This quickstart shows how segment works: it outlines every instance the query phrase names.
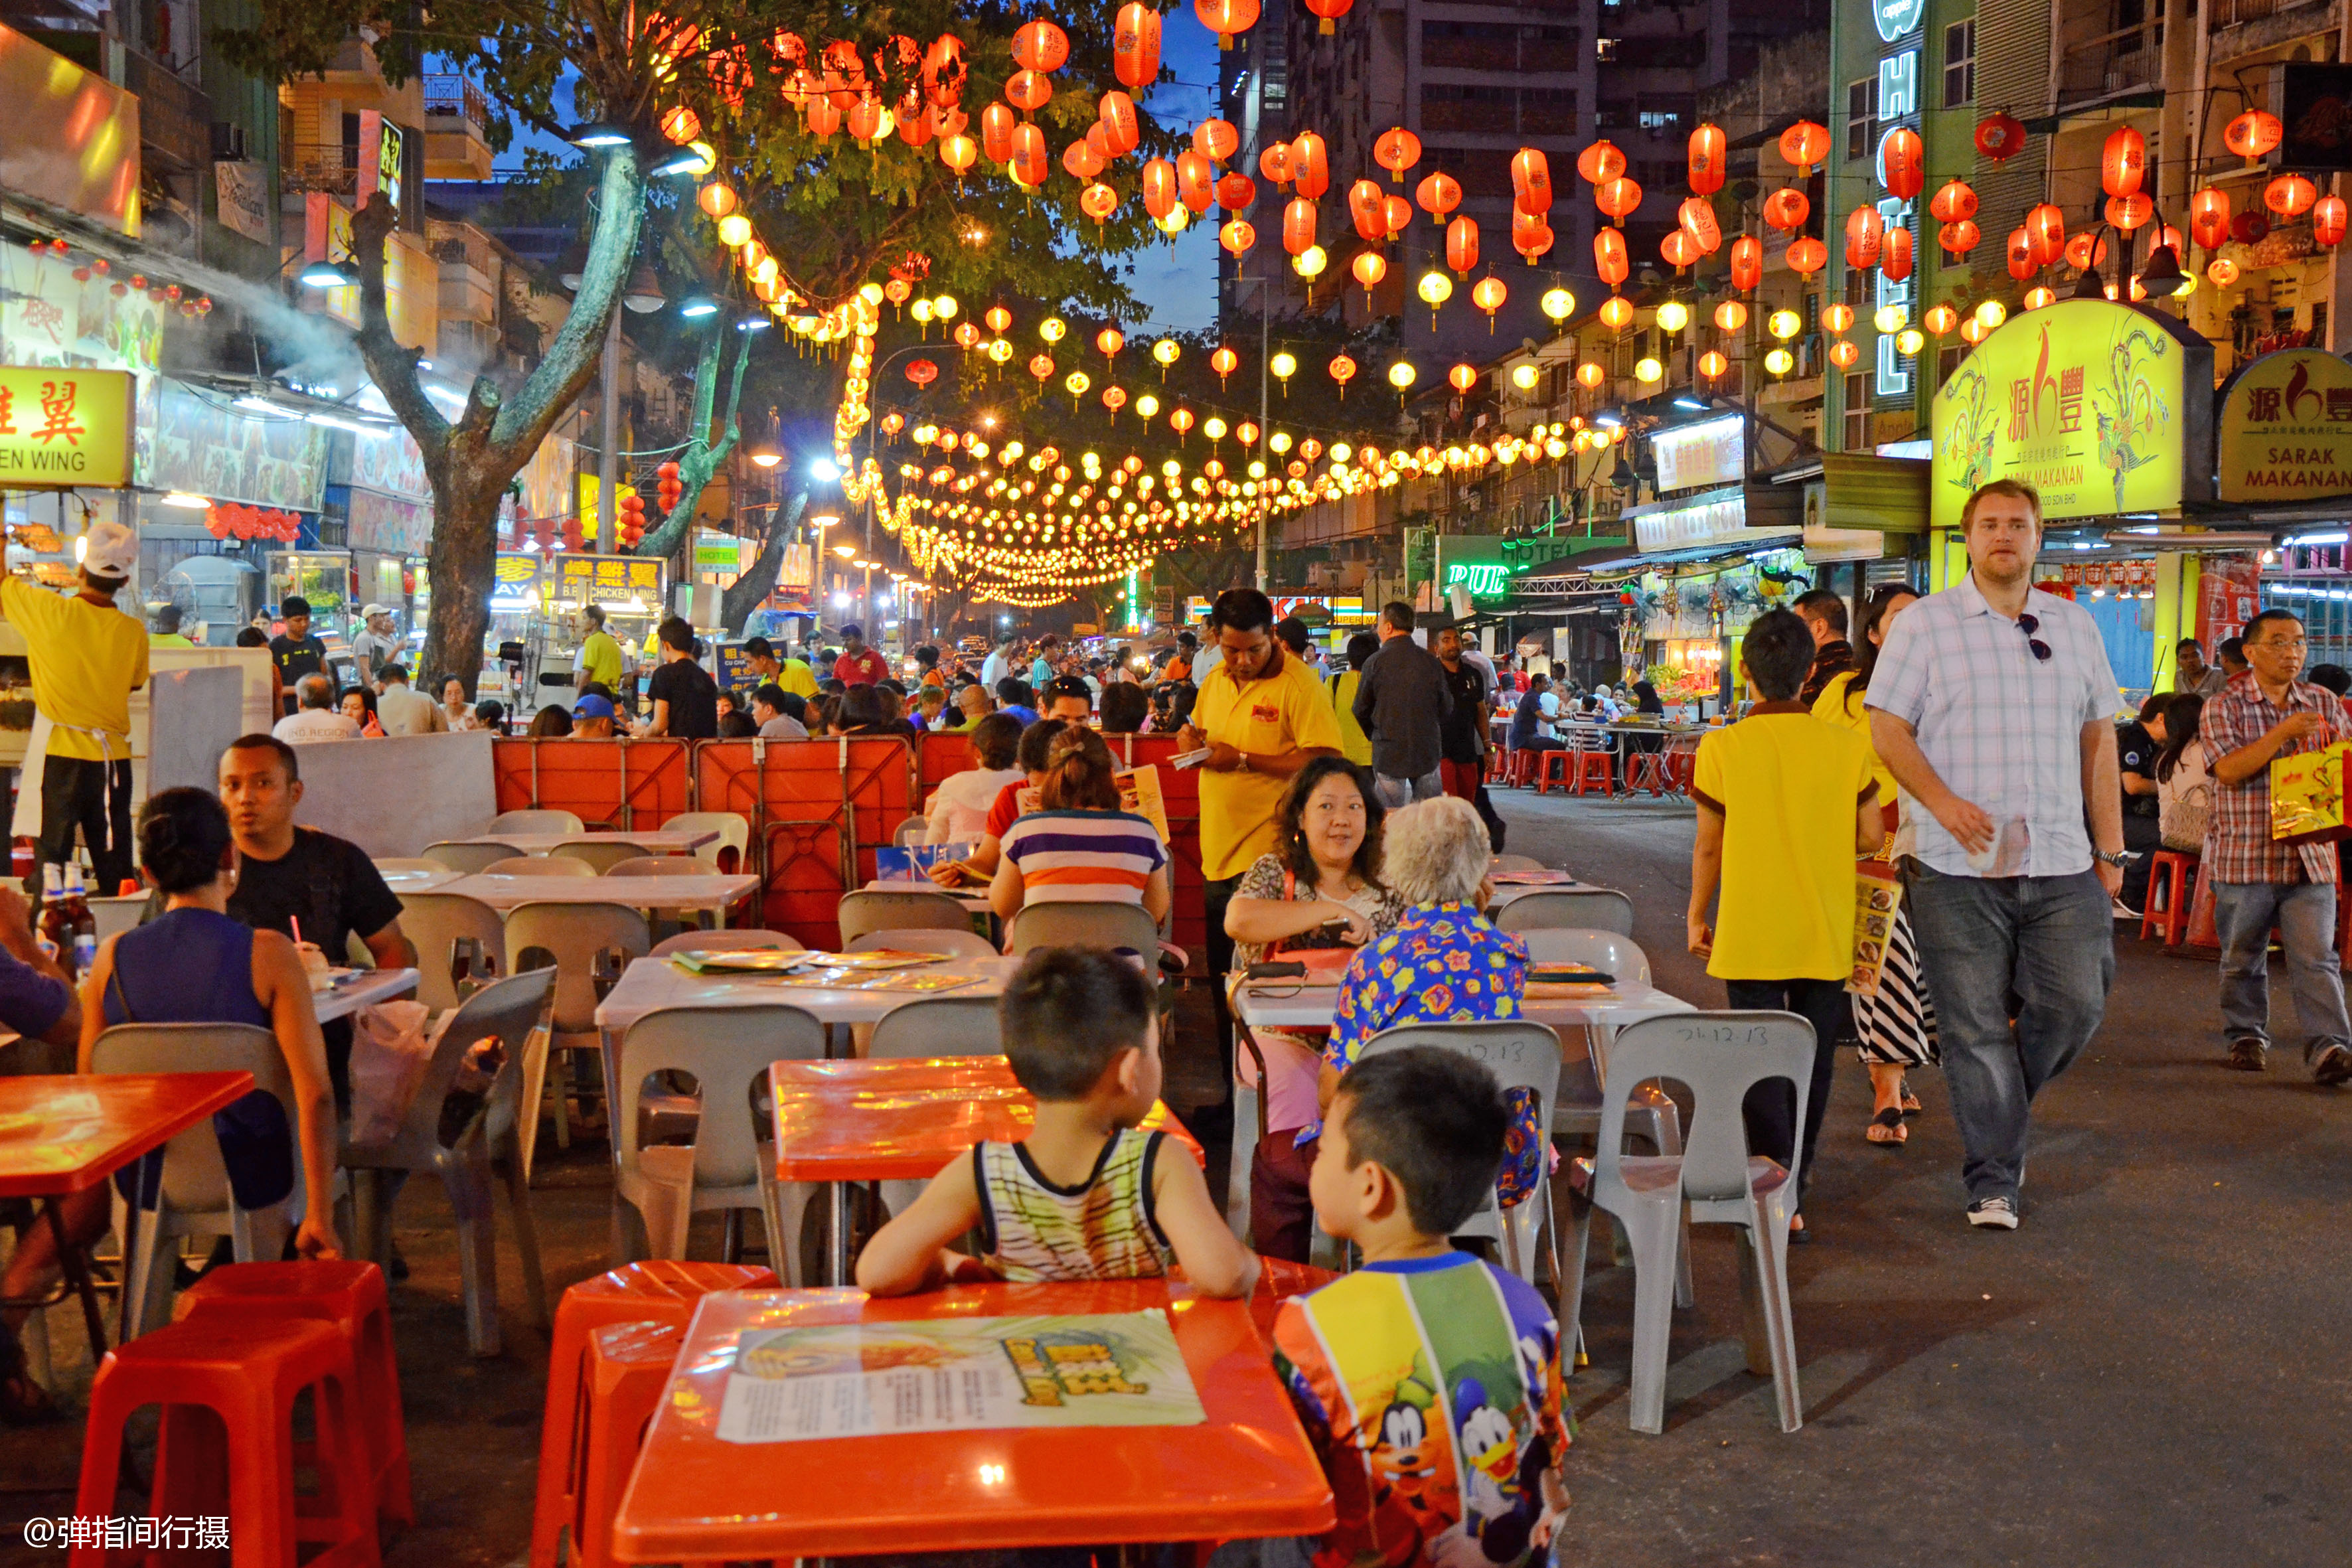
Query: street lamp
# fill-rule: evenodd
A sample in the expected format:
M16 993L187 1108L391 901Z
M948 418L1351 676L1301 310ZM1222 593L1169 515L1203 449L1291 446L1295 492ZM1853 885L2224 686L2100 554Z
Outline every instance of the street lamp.
M354 287L361 281L351 269L331 261L320 260L308 263L299 275L299 279L304 286L321 289Z
M630 144L635 140L626 129L607 121L598 121L572 129L565 137L574 145L591 151L609 149Z

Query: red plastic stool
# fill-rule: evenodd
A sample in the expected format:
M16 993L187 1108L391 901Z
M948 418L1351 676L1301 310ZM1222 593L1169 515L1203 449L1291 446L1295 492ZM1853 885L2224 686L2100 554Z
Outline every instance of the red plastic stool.
M149 1510L158 1519L226 1517L234 1568L295 1568L300 1543L320 1543L304 1568L376 1568L380 1563L374 1496L359 1406L358 1379L350 1346L341 1332L322 1322L289 1319L239 1321L208 1311L143 1335L105 1356L91 1390L76 1512L86 1519L115 1515L123 1426L132 1414L148 1404L164 1406ZM292 1408L298 1393L314 1388L319 1495L297 1497ZM112 1555L103 1546L74 1546L73 1568L102 1568Z
M1548 794L1555 777L1564 791L1571 788L1571 773L1576 753L1561 748L1540 752L1541 769L1537 783L1538 794Z
M239 1322L288 1320L321 1321L335 1327L351 1349L359 1380L360 1416L369 1443L368 1458L379 1515L404 1525L415 1521L404 1421L384 1282L375 1263L365 1261L338 1260L233 1264L214 1267L178 1298L173 1321L185 1321L201 1313L234 1313Z
M1613 785L1612 754L1607 751L1595 750L1577 752L1572 776L1571 792L1580 796L1595 788L1603 795L1612 794Z
M2188 932L2200 863L2197 855L2166 849L2155 851L2151 860L2139 938L2145 942L2154 933L2168 946L2179 946ZM2164 907L2158 908L2158 892L2160 884L2164 890Z
M580 1413L586 1384L588 1343L596 1330L618 1324L651 1321L684 1329L701 1296L714 1291L775 1288L779 1280L771 1269L757 1266L662 1260L633 1263L574 1285L566 1291L555 1313L529 1568L554 1568L562 1533L574 1515Z
M640 1449L646 1429L657 1408L683 1342L683 1327L646 1321L600 1328L588 1337L582 1384L583 1402L573 1460L577 1477L567 1568L612 1568L611 1542L613 1521Z
M1655 798L1673 792L1664 755L1655 752L1643 752L1633 754L1624 791L1629 795L1646 788Z

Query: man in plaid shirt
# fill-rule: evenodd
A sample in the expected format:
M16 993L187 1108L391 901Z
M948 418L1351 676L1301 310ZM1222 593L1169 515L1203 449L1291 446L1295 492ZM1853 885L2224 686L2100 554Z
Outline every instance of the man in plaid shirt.
M2333 842L2284 844L2272 839L2269 770L2272 761L2352 737L2352 723L2339 700L2322 687L2298 679L2307 647L2304 626L2292 613L2277 608L2262 611L2245 627L2242 645L2251 673L2235 679L2207 702L2200 726L2216 790L2204 874L2214 886L2216 925L2221 942L2221 1006L2231 1068L2264 1071L2268 1033L2267 947L2273 925L2282 932L2297 1017L2305 1036L2305 1056L2317 1083L2336 1086L2352 1079L2352 1041L2336 945L2337 851Z
M2039 496L2031 486L2003 479L1979 488L1961 514L1970 574L1905 611L1886 636L1866 698L1875 751L1917 807L1917 848L1906 866L1918 951L1934 999L1955 1121L1962 1136L1970 1225L2001 1230L2017 1227L2032 1098L2077 1056L2099 1026L2114 972L2112 900L2122 881L2121 793L2114 723L2118 694L2097 627L2081 606L2031 587L2042 531Z

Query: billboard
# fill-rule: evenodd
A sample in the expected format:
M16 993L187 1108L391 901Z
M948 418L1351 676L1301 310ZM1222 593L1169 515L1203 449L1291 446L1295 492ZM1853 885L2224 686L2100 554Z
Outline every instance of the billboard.
M2216 433L2216 494L2223 501L2301 501L2352 494L2352 364L2323 350L2297 349L2262 355L2247 363L2225 386Z
M0 485L28 488L119 487L132 481L134 386L131 375L124 371L39 369L0 365Z

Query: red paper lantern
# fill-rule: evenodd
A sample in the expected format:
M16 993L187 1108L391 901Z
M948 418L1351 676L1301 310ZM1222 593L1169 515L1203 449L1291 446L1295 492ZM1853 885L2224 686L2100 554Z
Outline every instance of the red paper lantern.
M1062 28L1051 21L1038 19L1027 22L1016 30L1012 42L1013 58L1024 69L1039 72L1050 72L1059 68L1067 59L1069 49L1068 37Z
M1973 220L1959 219L1941 225L1938 233L1939 246L1953 257L1964 256L1973 249L1981 238L1979 227Z
M1763 203L1762 215L1767 224L1782 232L1793 232L1802 227L1810 216L1810 201L1802 191L1795 187L1783 187L1771 192Z
M1547 215L1553 203L1553 193L1547 156L1541 150L1524 146L1514 154L1511 164L1511 174L1514 189L1514 205L1517 209L1536 216Z
M1459 275L1465 275L1476 267L1479 252L1479 229L1476 221L1465 216L1454 218L1446 228L1445 249L1448 265Z
M1498 279L1491 276L1481 279L1472 289L1472 302L1490 317L1490 334L1493 330L1493 317L1507 299L1507 286Z
M1476 369L1465 362L1453 367L1448 373L1448 381L1457 393L1467 395L1477 384L1478 376Z
M1378 252L1368 250L1358 253L1349 265L1351 273L1367 292L1369 303L1372 289L1386 277L1387 264L1383 257Z
M1763 258L1762 242L1754 236L1743 235L1733 241L1728 260L1733 287L1742 289L1753 289L1760 284Z
M1622 176L1629 166L1624 153L1604 138L1590 145L1579 153L1577 164L1580 175L1595 187Z
M1358 235L1370 243L1378 244L1385 239L1382 193L1377 184L1369 179L1360 179L1349 186L1347 198L1349 210Z
M1414 210L1413 205L1402 196L1391 194L1384 196L1382 203L1382 222L1389 237L1392 238L1402 235L1412 222Z
M1542 217L1514 210L1512 216L1512 245L1530 267L1553 247L1554 235L1547 221Z
M1180 202L1176 171L1173 165L1165 160L1155 158L1147 162L1141 172L1140 182L1146 210L1154 219L1165 219Z
M2139 192L2145 177L2146 159L2146 140L2140 132L2127 125L2116 128L2105 139L2100 165L2102 188L2109 197L2127 196Z
M1013 152L1010 165L1011 176L1018 183L1033 187L1043 185L1047 171L1047 153L1042 129L1033 122L1025 122L1015 127L1013 135Z
M2231 198L2225 190L2209 186L2199 190L2190 198L2190 233L2197 244L2210 250L2218 248L2229 237L2231 211Z
M2317 187L2312 180L2300 174L2289 173L2279 175L2269 182L2263 192L2263 203L2270 210L2283 217L2292 219L2311 209L2318 198Z
M1217 181L1214 189L1218 205L1229 215L1236 214L1253 205L1255 194L1255 182L1236 169L1228 172Z
M1711 255L1721 247L1722 237L1720 225L1711 203L1702 196L1685 198L1677 209L1677 222L1681 231L1688 235L1702 255Z
M2154 214L2153 198L2145 193L2132 193L2109 197L2105 206L2105 216L2110 226L2127 234L2149 221Z
M1603 282L1613 288L1620 286L1627 279L1630 270L1628 252L1622 230L1615 228L1601 228L1595 232L1593 242L1596 272Z
M1294 256L1300 255L1316 244L1318 208L1315 203L1303 197L1295 197L1286 205L1282 224L1283 241L1286 250Z
M1262 151L1260 158L1260 174L1280 188L1286 188L1292 182L1294 173L1291 144L1277 140L1267 144Z
M1703 254L1690 234L1680 226L1667 231L1660 242L1660 255L1679 271L1696 264Z
M1808 236L1793 241L1788 248L1788 261L1791 268L1808 279L1827 264L1828 257L1826 247L1821 240Z
M1238 149L1239 139L1236 128L1230 121L1213 117L1202 121L1195 127L1192 135L1193 149L1215 163L1223 163L1228 161Z
M1298 195L1313 199L1318 198L1328 189L1328 147L1324 138L1312 131L1302 133L1291 142L1291 165Z
M1108 185L1097 183L1090 184L1082 192L1079 204L1082 211L1101 225L1116 211L1118 204L1118 195ZM977 341L977 332L972 331L971 323L967 322L958 328L959 342L965 331L972 331L973 342Z
M1422 144L1418 137L1408 130L1399 127L1383 132L1376 141L1374 147L1374 162L1391 173L1392 180L1401 183L1403 171L1417 164L1422 153Z
M2055 263L2063 253L2065 238L2063 211L2053 203L2044 202L2034 206L2027 215L2024 225L2029 248L2038 267Z
M2324 247L2334 247L2343 239L2347 231L2347 205L2344 198L2331 195L2319 198L2313 209L2313 229L2315 243Z
M919 388L926 387L939 376L938 367L932 361L918 358L906 366L904 373L908 380Z
M1194 0L1194 13L1202 25L1218 37L1220 51L1231 49L1233 37L1248 30L1257 22L1260 12L1260 0Z
M2067 265L2079 272L2086 271L2095 267L2105 267L2107 258L2107 248L2105 239L2087 230L2071 237L2066 243L2064 259Z
M1462 198L1462 187L1454 177L1441 171L1425 177L1416 187L1415 199L1420 207L1440 222L1459 205Z
M2006 266L2012 279L2022 281L2032 277L2041 264L2035 260L2026 228L2021 226L2011 233L2006 243Z
M2004 162L2021 153L2026 144L2027 132L2023 123L2005 112L1997 112L1979 122L1974 133L1974 145L1980 155L1994 163Z
M2230 237L2242 244L2252 245L2260 243L2271 230L2271 222L2261 211L2248 211L2235 215L2230 225Z
M818 140L828 140L838 132L843 123L843 111L827 99L820 97L811 100L806 107L804 124L811 134ZM1005 114L1008 124L1011 121L1011 111L1006 108ZM1003 109L1004 105L997 104L991 108Z
M1642 198L1642 189L1638 183L1629 177L1621 176L1597 187L1593 195L1596 205L1601 212L1621 223L1639 207Z
M1013 156L1012 135L1017 121L1011 109L1002 102L992 102L983 109L981 119L981 147L992 162L1002 164L1010 162ZM811 107L811 121L813 126L815 117L815 107L813 103Z
M1885 232L1884 218L1874 205L1866 203L1854 206L1845 223L1845 256L1847 267L1858 270L1867 269L1877 265Z
M1953 179L1938 189L1929 205L1930 216L1941 224L1952 224L1974 217L1979 208L1979 199L1972 187L1963 181Z
M1894 226L1886 231L1882 247L1880 265L1883 275L1891 281L1901 282L1908 279L1913 269L1914 244L1911 233L1906 227Z
M1254 246L1255 239L1254 226L1239 218L1233 218L1224 224L1220 230L1220 242L1227 251L1236 256L1243 255Z
M2252 162L2264 156L2278 146L2283 137L2283 126L2278 117L2264 110L2250 110L2233 118L2225 128L2223 141L2230 152Z
M1061 161L1066 171L1080 182L1091 181L1105 167L1105 161L1100 152L1088 142L1082 140L1070 143L1066 149Z
M1720 191L1725 181L1727 164L1727 141L1721 128L1710 122L1699 124L1689 135L1687 149L1687 183L1694 195L1706 195Z
M1187 149L1180 153L1175 163L1178 192L1182 203L1196 215L1202 213L1213 203L1213 166L1209 158L1194 150Z
M1831 137L1826 127L1808 120L1801 120L1786 129L1780 137L1779 146L1784 159L1797 167L1802 175L1825 160L1831 149Z
M1115 70L1120 84L1131 89L1147 88L1156 81L1160 68L1161 18L1157 7L1131 0L1116 14L1114 35Z
M1098 103L1098 123L1103 130L1106 152L1112 156L1122 156L1135 150L1139 143L1139 118L1133 100L1125 92L1111 89L1103 94Z
M1924 144L1917 132L1907 128L1898 128L1887 133L1879 149L1880 182L1893 196L1905 200L1916 198L1924 187Z
M1032 115L1050 100L1053 90L1051 80L1045 73L1024 69L1016 72L1008 79L1004 91L1006 101Z
M1335 33L1335 20L1345 15L1350 7L1351 0L1306 0L1308 9L1319 18L1318 33L1327 36Z

